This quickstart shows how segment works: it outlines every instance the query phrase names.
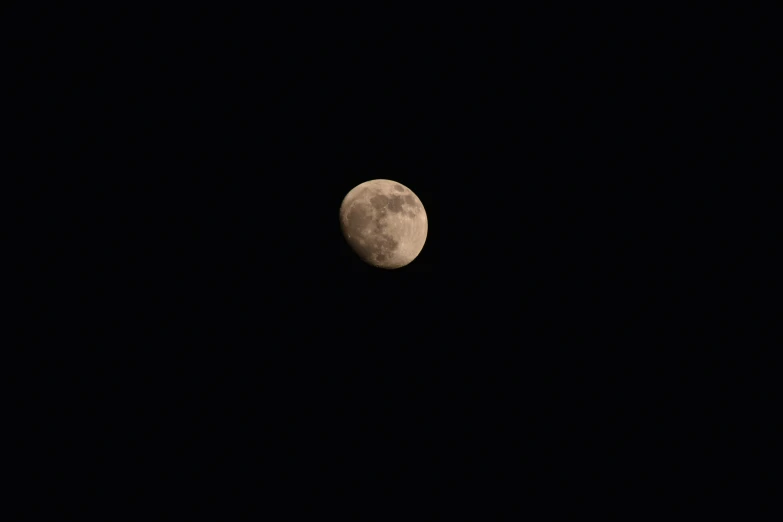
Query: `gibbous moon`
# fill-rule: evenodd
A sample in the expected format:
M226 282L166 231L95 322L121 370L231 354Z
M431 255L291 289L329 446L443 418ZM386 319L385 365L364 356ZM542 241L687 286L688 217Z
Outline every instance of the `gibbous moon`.
M360 258L369 264L380 268L393 269L402 267L413 261L420 253L426 240L428 229L427 215L419 198L407 187L397 182L383 179L378 179L365 182L355 187L345 196L340 209L340 221L343 234L347 242Z

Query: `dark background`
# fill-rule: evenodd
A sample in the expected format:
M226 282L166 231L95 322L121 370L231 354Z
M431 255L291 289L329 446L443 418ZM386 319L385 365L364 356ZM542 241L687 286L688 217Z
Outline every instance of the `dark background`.
M653 476L686 476L690 460L673 459L700 430L703 392L689 384L712 363L688 352L703 333L693 301L704 297L696 277L715 269L700 253L714 243L700 211L710 188L683 174L710 156L694 137L718 119L711 93L698 78L713 74L686 16L580 9L429 13L417 10L360 11L188 10L169 13L112 8L103 12L41 11L25 14L37 30L14 35L26 58L13 65L14 78L33 80L19 89L26 177L30 190L25 251L35 253L32 275L23 281L33 299L34 324L24 333L41 354L32 395L45 405L33 415L41 433L62 432L63 440L42 439L39 452L78 465L85 450L95 477L122 468L134 491L255 491L264 476L280 487L364 488L371 499L378 483L397 476L413 498L497 480L489 493L503 497L506 489L548 496L569 485L577 498L656 482ZM343 196L360 182L380 178L396 180L416 191L429 215L429 237L415 262L394 272L370 268L350 252L339 231L338 212Z

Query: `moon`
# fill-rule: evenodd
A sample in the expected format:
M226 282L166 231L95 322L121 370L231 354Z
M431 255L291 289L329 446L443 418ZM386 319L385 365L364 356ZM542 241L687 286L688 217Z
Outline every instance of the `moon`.
M340 221L343 234L347 242L361 259L372 266L388 269L400 268L409 264L419 255L427 238L428 220L424 207L418 197L407 187L395 181L383 179L377 179L362 183L354 188L345 196L340 209Z

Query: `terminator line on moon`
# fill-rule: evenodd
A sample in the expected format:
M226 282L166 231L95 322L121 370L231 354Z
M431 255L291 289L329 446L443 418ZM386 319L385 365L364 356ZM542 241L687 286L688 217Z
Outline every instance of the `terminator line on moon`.
M414 260L422 250L427 237L428 225L427 215L419 198L408 188L398 182L382 179L378 179L365 182L355 187L345 196L340 209L340 221L343 234L347 242L363 261L378 268L394 269L405 266Z

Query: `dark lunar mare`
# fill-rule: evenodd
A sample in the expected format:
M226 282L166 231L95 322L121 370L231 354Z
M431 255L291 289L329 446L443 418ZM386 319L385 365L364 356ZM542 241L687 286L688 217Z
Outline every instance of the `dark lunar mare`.
M377 209L382 209L388 204L389 200L388 196L380 195L381 194L373 196L370 200L371 204Z
M391 198L388 204L388 209L392 212L396 213L401 212L404 203L402 197L396 195Z

